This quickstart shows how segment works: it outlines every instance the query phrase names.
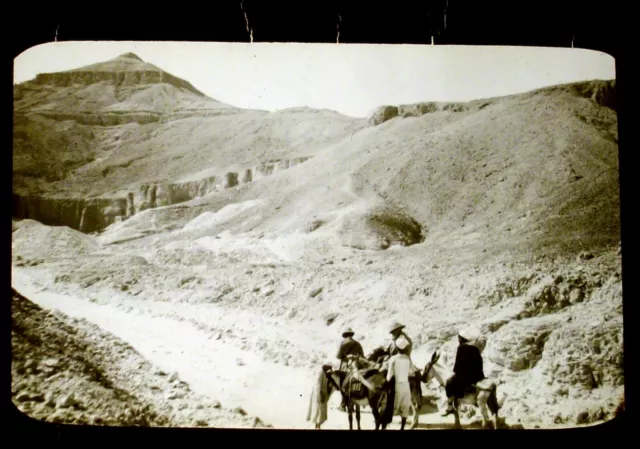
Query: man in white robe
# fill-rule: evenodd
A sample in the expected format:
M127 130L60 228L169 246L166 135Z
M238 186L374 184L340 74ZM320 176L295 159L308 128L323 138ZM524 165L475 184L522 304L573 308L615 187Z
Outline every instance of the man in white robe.
M409 343L402 335L394 342L399 352L389 359L389 366L387 374L387 381L389 382L394 378L395 391L394 410L394 414L399 414L401 417L401 430L404 430L406 422L412 411L412 402L409 376L412 366L411 360L407 354L407 350Z

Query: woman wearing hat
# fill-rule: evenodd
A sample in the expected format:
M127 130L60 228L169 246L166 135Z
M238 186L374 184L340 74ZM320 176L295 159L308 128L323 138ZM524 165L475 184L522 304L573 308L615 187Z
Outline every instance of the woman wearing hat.
M394 409L394 414L400 414L401 418L401 430L404 430L406 422L412 411L412 404L411 391L409 381L409 374L411 370L412 363L407 353L410 347L409 341L403 336L401 336L394 342L398 352L390 358L386 381L390 382L394 379L395 390Z
M364 357L364 352L360 343L353 338L354 332L349 326L342 334L343 339L336 357L340 360L340 365L339 369L342 371L347 371L347 357L350 355ZM346 410L346 404L344 398L340 406L340 410Z
M392 336L392 340L388 348L388 352L391 357L399 352L396 343L397 339L402 335L406 341L408 345L405 351L408 356L410 356L412 351L412 341L404 331L403 331L405 327L402 323L395 322L389 327L389 332Z
M401 337L407 342L407 346L404 351L409 358L411 362L410 376L417 376L416 381L418 385L417 389L421 388L419 385L419 370L413 363L411 359L411 354L413 346L412 341L408 335L404 331L405 326L401 323L395 322L390 326L389 331L392 337L392 340L387 349L389 356L392 356L399 353L399 349L397 346L397 340Z

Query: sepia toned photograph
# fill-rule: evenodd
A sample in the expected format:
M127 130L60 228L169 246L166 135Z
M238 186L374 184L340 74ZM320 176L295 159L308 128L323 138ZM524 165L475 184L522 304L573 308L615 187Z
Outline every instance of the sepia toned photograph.
M112 427L345 430L554 429L594 426L613 420L625 409L618 133L615 58L602 52L572 48L424 45L92 41L47 43L30 48L13 60L11 395L15 409L32 419L52 424Z

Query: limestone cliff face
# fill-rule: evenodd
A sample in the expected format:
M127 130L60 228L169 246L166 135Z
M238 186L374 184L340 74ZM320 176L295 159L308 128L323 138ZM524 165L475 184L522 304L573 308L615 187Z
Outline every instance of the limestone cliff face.
M105 228L126 214L126 199L114 198L89 198L91 199L24 196L13 194L13 217L21 219L33 219L50 226L66 226L87 233L95 232Z
M30 218L49 225L70 227L83 232L99 232L118 220L124 220L143 210L186 202L202 196L256 180L305 161L307 157L288 160L267 161L235 171L222 171L212 176L184 182L170 179L141 185L128 182L115 182L118 191L113 191L113 185L87 198L78 195L55 195L59 190L47 188L46 183L60 181L73 174L73 170L99 158L105 142L116 142L121 136L117 130L122 125L164 124L170 121L196 116L205 117L236 113L238 109L206 96L187 81L170 74L132 54L128 53L107 61L67 71L39 74L34 79L14 86L14 173L19 175L14 181L13 216L18 219ZM103 177L109 174L108 166L102 173Z
M134 123L143 125L165 121L182 119L192 117L208 117L219 116L226 113L234 113L227 110L187 109L178 111L173 113L163 113L151 110L129 111L102 111L98 113L63 111L37 111L37 115L46 119L52 120L56 122L73 121L80 125L89 126L112 127ZM24 121L24 113L18 111L15 116Z
M294 158L294 159L265 162L239 172L229 172L216 176L212 176L193 181L176 183L156 183L143 185L134 192L130 192L127 197L127 206L128 216L150 208L160 207L185 202L218 191L235 187L242 184L250 183L279 171L287 169L306 161L309 157Z
M289 160L268 161L247 169L241 172L229 172L216 176L212 176L193 181L175 183L165 182L143 185L116 198L59 198L13 194L13 217L19 219L32 219L48 225L57 226L66 226L86 233L99 232L117 221L124 220L144 210L186 202L213 192L220 191L257 180L261 178L297 165L309 159L309 157L301 157Z
M117 126L132 123L143 124L156 123L162 120L163 115L152 111L146 111L142 112L136 111L119 111L113 112L96 114L86 113L58 112L40 112L39 115L52 120L60 121L72 120L82 125L93 126Z
M199 95L204 95L188 82L161 70L112 71L105 71L78 70L74 71L38 74L32 82L37 85L45 85L59 87L68 87L74 85L88 85L105 82L121 85L142 85L166 83L178 88L187 90Z
M411 117L419 117L426 114L440 112L456 113L482 109L492 103L494 99L472 101L465 103L437 102L425 102L402 105L385 105L376 109L369 119L369 126L377 126L396 117L406 118ZM596 104L616 110L617 101L615 80L597 80L578 83L573 83L533 90L522 96L531 96L538 95L543 91L548 94L558 91L564 91L591 100Z

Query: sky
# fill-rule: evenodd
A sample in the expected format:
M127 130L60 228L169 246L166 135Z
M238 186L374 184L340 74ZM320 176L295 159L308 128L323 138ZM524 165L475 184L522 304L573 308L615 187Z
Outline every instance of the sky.
M14 83L30 80L38 74L73 69L114 58L130 51L145 61L189 82L202 92L215 99L238 107L273 111L293 107L329 109L354 117L368 117L378 106L434 101L462 101L515 94L550 85L594 79L615 79L615 59L609 55L591 50L563 48L464 46L269 43L229 43L92 41L88 42L53 42L32 47L14 59Z

